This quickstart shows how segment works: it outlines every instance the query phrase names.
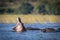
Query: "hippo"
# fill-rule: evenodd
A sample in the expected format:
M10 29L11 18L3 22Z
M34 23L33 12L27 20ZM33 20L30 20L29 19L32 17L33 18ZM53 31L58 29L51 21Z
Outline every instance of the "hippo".
M55 30L56 29L50 28L45 28L46 32L54 32Z
M25 29L30 30L40 30L40 28L36 28L28 27Z
M31 27L25 28L19 16L17 19L17 23L15 27L12 29L17 32L22 32L28 30L41 30L38 28L33 28Z
M46 29L41 29L40 31L42 32L46 32Z
M52 32L57 31L55 29L51 28L46 28L44 29L39 30L42 32Z
M33 28L31 27L25 28L19 16L17 19L17 23L15 27L12 29L17 32L22 32L28 30L40 30L42 32L54 32L56 30L52 28L49 28L42 29L38 28ZM60 29L60 28L58 29L59 31Z
M57 31L60 32L60 28L57 28Z
M26 31L26 29L21 21L21 20L18 16L17 21L17 23L15 27L12 29L17 32L21 32Z

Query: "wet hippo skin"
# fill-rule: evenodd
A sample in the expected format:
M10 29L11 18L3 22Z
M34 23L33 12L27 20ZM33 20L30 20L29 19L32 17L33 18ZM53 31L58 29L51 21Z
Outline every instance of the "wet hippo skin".
M22 22L21 21L21 20L18 16L17 21L16 27L13 28L13 30L17 32L21 32L26 31L26 30Z

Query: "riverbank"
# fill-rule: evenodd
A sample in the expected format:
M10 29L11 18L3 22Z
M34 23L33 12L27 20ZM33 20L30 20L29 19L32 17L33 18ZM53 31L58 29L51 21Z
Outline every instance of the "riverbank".
M19 17L20 17L23 23L43 23L48 22L53 23L60 22L60 16L56 15L58 16L52 15L0 15L0 23L16 23L16 18Z

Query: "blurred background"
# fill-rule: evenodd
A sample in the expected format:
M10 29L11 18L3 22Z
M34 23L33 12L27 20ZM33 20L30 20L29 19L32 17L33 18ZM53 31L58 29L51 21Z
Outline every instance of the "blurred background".
M60 15L60 0L0 0L0 14L37 14L50 15Z
M60 15L59 17L60 13L60 0L0 0L0 23L4 23L2 22L7 23L15 23L16 21L17 16L18 17L22 17L21 18L24 24L25 23L32 23L37 22L41 23L46 22L60 22ZM13 19L14 19L14 20L13 21ZM28 20L28 21L27 22L27 20Z

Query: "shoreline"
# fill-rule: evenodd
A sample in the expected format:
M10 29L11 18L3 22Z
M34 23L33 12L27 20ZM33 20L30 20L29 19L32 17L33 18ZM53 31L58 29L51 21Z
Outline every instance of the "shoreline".
M23 23L59 23L60 21L60 16L59 15L55 16L57 15L0 15L0 23L16 23L16 18L19 17L20 17Z

